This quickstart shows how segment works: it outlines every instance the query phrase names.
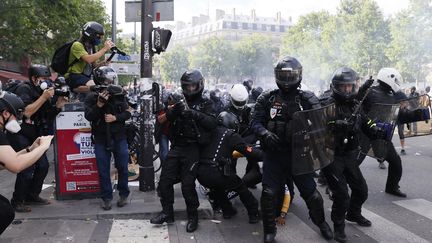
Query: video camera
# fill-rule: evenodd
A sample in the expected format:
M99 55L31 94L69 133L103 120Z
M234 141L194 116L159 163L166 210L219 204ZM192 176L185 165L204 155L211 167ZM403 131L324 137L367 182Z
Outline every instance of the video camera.
M125 93L122 87L118 85L111 84L109 85L96 85L91 87L90 90L99 94L104 93L102 92L107 91L110 96L110 99L124 99ZM105 103L109 100L107 100L103 99L100 95L98 99L102 102Z
M70 97L70 92L69 87L66 83L64 77L59 77L54 80L55 81L50 80L46 80L40 84L40 88L43 90L53 87L54 89L54 96Z

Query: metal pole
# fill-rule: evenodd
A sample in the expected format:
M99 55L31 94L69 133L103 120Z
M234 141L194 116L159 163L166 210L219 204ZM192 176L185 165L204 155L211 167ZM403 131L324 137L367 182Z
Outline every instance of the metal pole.
M140 70L141 78L152 78L152 43L151 36L153 27L152 23L153 19L152 12L152 0L142 0L141 9L141 59Z
M136 22L134 22L134 41L133 52L135 55L136 51Z
M111 38L114 43L116 43L116 28L117 30L116 25L116 0L112 0L112 38Z
M140 166L139 171L139 191L150 191L155 190L154 174L153 157L154 150L153 137L153 130L151 108L151 102L152 100L151 95L144 95L141 101L141 108L140 131L140 136L141 140L139 157L138 158L138 162Z
M142 0L141 9L141 36L140 73L141 81L144 85L146 94L142 96L141 105L141 111L140 138L141 138L139 162L140 167L139 180L139 191L150 191L155 189L153 159L154 148L153 139L153 131L151 107L152 98L151 97L151 82L150 78L152 77L152 44L151 36L153 27L152 24L153 17L152 16L152 0Z

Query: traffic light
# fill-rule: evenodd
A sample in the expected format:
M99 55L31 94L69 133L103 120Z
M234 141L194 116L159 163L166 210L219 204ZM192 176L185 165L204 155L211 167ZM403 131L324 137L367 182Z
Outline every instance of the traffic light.
M153 43L154 53L160 54L160 53L165 51L169 43L172 33L170 30L166 29L162 29L158 27L153 30Z

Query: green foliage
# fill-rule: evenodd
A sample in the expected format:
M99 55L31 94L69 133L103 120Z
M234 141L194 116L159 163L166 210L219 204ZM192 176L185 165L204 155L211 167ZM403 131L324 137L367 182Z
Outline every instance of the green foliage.
M273 61L272 55L275 50L272 47L270 38L260 34L256 34L248 38L244 38L234 45L233 65L231 67L234 75L240 80L241 80L247 77L256 80L259 75L264 75L270 73L273 67Z
M214 83L218 83L221 77L229 73L230 68L232 65L233 57L232 59L233 49L230 43L220 39L216 37L212 37L200 43L195 50L193 50L190 59L191 67L198 69L202 72L205 77L210 78L210 77L214 78Z
M179 82L181 76L188 68L189 64L188 57L189 53L181 46L177 46L167 52L164 52L160 55L159 62L161 77L164 82L168 82L172 84Z
M108 17L105 13L105 8L101 0L2 0L0 3L0 53L5 59L12 60L19 60L24 56L28 55L36 62L42 62L50 59L55 49L70 40L79 38L80 34L81 28L87 21L95 21L104 24L106 30L110 30ZM104 35L109 36L108 31Z
M409 8L400 12L391 20L390 29L392 40L386 51L386 53L391 61L401 72L406 81L417 81L424 82L427 74L425 65L432 62L432 8L430 0L411 0Z

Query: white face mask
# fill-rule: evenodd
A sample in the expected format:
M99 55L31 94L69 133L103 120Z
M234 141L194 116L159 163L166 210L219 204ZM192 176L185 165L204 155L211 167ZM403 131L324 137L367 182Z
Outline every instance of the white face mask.
M16 120L10 120L6 123L5 128L6 130L12 133L18 133L21 129L21 127L18 121Z

